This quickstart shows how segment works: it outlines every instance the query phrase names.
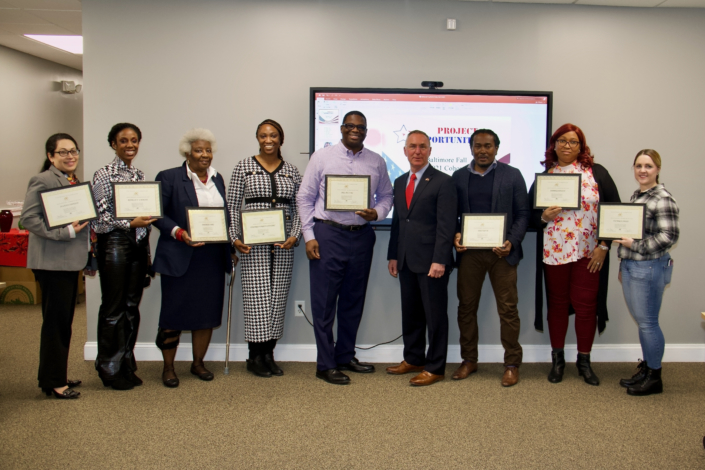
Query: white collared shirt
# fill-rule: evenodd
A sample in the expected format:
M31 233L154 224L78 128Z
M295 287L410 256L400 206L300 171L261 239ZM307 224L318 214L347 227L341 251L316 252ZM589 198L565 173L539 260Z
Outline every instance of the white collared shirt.
M217 188L213 180L213 176L217 175L217 171L212 166L207 169L207 180L205 184L201 181L196 173L192 172L187 163L186 167L187 175L193 182L197 197L199 207L224 207L224 201Z

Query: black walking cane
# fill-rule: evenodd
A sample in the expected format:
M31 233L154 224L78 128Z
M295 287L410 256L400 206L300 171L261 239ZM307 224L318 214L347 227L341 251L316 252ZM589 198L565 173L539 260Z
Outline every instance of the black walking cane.
M232 306L233 290L235 275L235 268L236 264L237 263L233 262L229 284L228 308L227 321L226 345L225 364L224 374L229 375L229 366L228 368L230 346L231 324L231 314Z

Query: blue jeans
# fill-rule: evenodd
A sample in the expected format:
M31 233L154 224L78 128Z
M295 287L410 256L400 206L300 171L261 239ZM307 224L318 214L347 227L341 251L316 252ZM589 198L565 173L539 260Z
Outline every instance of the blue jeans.
M623 259L620 265L620 270L624 295L629 310L638 325L640 341L644 359L650 369L660 369L665 345L664 337L659 325L658 320L664 288L671 280L673 266L670 262L671 258L668 253L658 259L645 261L638 261Z

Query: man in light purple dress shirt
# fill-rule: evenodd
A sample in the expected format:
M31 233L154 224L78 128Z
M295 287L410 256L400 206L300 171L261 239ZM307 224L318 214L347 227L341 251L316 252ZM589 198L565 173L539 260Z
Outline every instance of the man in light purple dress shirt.
M338 144L319 150L312 155L296 198L310 267L311 303L317 349L317 377L334 384L347 384L351 381L341 370L363 373L374 372L374 365L361 363L355 357L355 340L362 315L376 235L368 222L385 219L393 204L393 192L386 165L382 156L363 147L367 129L366 117L356 110L345 114L341 127L342 139ZM370 175L371 208L355 212L336 212L324 210L325 186L325 175ZM336 308L338 325L337 342L333 338L333 324L336 318Z

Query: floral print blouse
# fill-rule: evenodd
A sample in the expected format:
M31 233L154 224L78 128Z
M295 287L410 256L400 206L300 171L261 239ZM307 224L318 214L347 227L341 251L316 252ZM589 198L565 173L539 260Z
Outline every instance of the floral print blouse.
M544 228L543 262L548 265L561 265L576 261L590 256L597 244L597 205L599 201L598 187L591 168L585 167L576 161L570 165L563 167L556 165L548 173L582 173L581 201L583 210L565 210L560 212L557 217Z

